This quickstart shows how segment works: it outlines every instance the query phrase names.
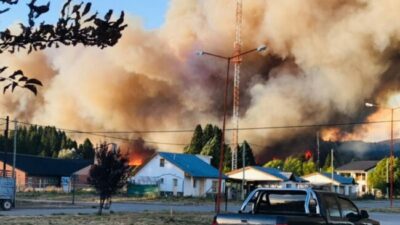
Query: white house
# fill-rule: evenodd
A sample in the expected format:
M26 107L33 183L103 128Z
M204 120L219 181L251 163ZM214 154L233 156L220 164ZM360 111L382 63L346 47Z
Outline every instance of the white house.
M135 170L135 174L131 179L136 184L157 183L159 186L160 194L164 194L178 196L188 196L203 197L208 195L217 193L219 172L217 169L210 165L210 161L211 157L199 155L184 154L161 152L157 152L152 158ZM225 188L225 175L222 176L222 192Z
M319 188L332 191L338 193L349 196L356 196L357 194L357 184L355 183L353 178L348 177L344 177L340 175L333 173L334 174L328 173L320 173L316 172L311 174L303 176L302 178L310 182L311 186L317 188Z
M291 173L287 172L283 172L277 169L273 168L269 168L257 166L247 166L244 171L244 177L247 184L257 187L285 188L304 188L308 187L307 181L304 180L299 177L297 177ZM243 169L239 169L227 173L228 179L239 181L243 180Z
M347 177L351 177L355 179L355 180L358 185L358 196L361 196L365 194L369 193L370 190L372 190L368 182L368 173L375 169L376 165L377 165L378 161L355 161L344 165L336 169L337 172L343 176Z

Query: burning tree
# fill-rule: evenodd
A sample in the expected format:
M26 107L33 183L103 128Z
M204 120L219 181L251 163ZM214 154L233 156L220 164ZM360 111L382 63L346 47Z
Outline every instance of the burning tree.
M75 46L79 44L86 46L95 46L102 49L110 46L114 46L122 36L121 32L125 29L124 18L124 11L120 15L115 21L110 20L113 14L113 10L109 10L103 18L99 18L98 13L91 13L91 2L86 3L74 4L71 0L67 0L61 9L60 16L56 24L49 24L44 21L37 25L37 21L40 16L47 13L50 9L50 2L44 5L38 5L35 0L31 0L27 6L29 7L28 24L19 23L20 31L14 33L9 29L0 32L0 54L5 52L14 53L21 50L26 50L28 54L34 51L43 50L50 47L69 46ZM3 93L10 89L13 92L16 87L26 88L31 91L36 95L37 93L37 86L43 86L39 80L28 78L21 69L4 76L0 76L0 82L8 82L4 88ZM0 0L7 7L0 10L0 14L5 14L14 6L19 4L19 0ZM8 66L0 67L0 74L4 74Z
M88 182L95 188L98 193L100 198L99 209L98 213L101 215L105 202L108 201L111 205L111 199L112 195L116 193L116 191L122 188L126 184L130 171L129 160L121 154L119 149L109 149L107 144L103 143L95 153L96 163L91 167Z

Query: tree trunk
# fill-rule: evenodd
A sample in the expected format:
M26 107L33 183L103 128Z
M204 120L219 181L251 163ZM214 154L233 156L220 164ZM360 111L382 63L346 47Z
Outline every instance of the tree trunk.
M102 197L100 197L99 209L98 214L98 215L102 215L102 212L104 204L105 199Z

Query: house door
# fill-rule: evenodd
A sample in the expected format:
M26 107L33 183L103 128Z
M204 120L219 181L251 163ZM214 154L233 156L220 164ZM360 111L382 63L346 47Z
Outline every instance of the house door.
M199 182L199 196L204 196L206 195L205 190L205 179L200 179Z
M173 196L177 196L178 188L178 179L174 178L173 181Z

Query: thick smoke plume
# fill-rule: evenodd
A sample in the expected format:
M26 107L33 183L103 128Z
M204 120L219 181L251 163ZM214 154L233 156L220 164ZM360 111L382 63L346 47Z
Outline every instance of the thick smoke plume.
M89 48L65 48L33 54L1 55L2 63L20 68L42 80L45 86L36 98L22 90L15 94L7 94L0 99L2 115L10 114L16 119L80 130L171 130L192 128L199 123L220 123L222 112L223 85L225 70L225 62L211 57L197 57L194 53L198 48L219 54L231 55L233 51L235 11L235 0L172 0L164 24L159 30L145 31L138 20L132 18L122 40L116 47L104 50ZM388 94L388 80L383 75L393 63L393 59L399 48L400 32L400 0L281 0L277 1L253 0L244 2L243 15L243 49L250 49L265 43L269 48L267 54L254 54L244 57L241 84L241 127L280 126L298 124L324 123L341 118L358 119L365 99L375 99ZM266 147L256 153L261 156L271 147L299 136L304 130L263 130L239 132L240 139ZM148 134L131 134L129 138L141 137L158 142L188 143L191 133L152 133ZM171 151L182 151L182 146L156 145L159 149Z

